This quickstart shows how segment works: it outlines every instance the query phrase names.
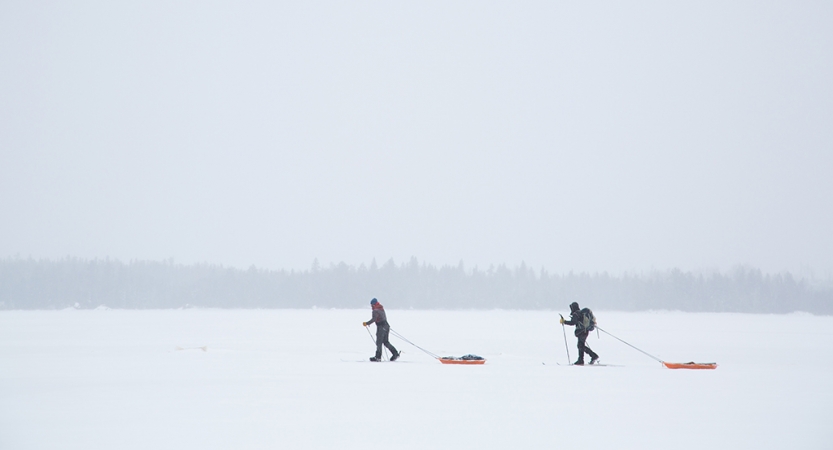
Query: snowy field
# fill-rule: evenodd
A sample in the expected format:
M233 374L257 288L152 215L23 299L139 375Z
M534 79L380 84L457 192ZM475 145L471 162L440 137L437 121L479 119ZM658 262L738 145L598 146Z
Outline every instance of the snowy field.
M667 361L718 362L714 371L671 370L604 334L587 341L609 367L568 367L562 332L555 312L517 311L387 311L393 328L413 342L442 356L476 353L489 359L485 366L445 366L395 337L392 344L405 351L401 360L393 363L365 363L375 348L361 322L371 317L368 310L0 311L0 449L511 449L577 448L622 449L833 449L833 317L659 312L627 313L596 311L601 328ZM571 355L576 358L575 339L567 328ZM207 351L175 349L179 347L207 347Z

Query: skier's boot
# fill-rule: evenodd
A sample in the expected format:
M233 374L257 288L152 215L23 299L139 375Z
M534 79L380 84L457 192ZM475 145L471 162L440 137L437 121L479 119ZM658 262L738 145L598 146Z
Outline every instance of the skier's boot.
M598 360L599 360L599 356L595 356L593 357L592 357L590 362L588 363L591 365L597 364Z
M572 365L579 365L583 366L584 365L584 361L582 360L578 360Z
M396 352L398 353L394 353L390 358L390 361L394 361L398 359L400 356L401 352Z
M368 359L372 362L380 362L381 360L381 358L374 356L375 357L371 357Z

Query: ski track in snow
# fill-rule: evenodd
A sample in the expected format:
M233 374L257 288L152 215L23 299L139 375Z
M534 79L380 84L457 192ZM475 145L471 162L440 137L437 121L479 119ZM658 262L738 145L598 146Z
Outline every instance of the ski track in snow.
M833 449L833 318L805 314L773 315L656 312L627 313L596 311L600 326L620 338L669 362L718 362L719 368L709 371L671 370L608 336L593 334L588 343L610 367L595 369L568 367L558 312L524 311L403 311L387 309L392 328L420 346L442 356L474 353L489 359L484 366L444 365L392 335L391 342L404 353L401 361L381 364L365 362L375 347L360 323L370 317L370 310L201 310L129 311L124 310L0 311L0 449L456 449L573 448L581 438L600 449L802 448ZM575 338L567 328L571 358L576 359Z

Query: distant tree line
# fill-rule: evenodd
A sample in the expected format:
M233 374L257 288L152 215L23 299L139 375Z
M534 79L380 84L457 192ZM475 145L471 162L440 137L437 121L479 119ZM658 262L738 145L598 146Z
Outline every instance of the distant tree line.
M56 261L9 258L0 260L0 309L61 309L71 307L89 309L101 306L130 309L199 307L216 308L362 308L374 296L392 309L531 309L564 310L572 300L596 309L630 311L657 309L706 312L784 313L798 311L833 315L833 287L812 285L787 273L772 275L750 268L739 267L727 273L699 274L677 270L655 271L648 274L613 276L606 273L550 274L543 269L536 271L524 264L513 268L505 266L466 270L463 265L438 267L412 259L402 265L390 260L379 267L375 261L370 265L351 266L343 263L322 267L316 261L308 271L248 269L244 270L208 264L182 265L172 262L93 260L67 258Z

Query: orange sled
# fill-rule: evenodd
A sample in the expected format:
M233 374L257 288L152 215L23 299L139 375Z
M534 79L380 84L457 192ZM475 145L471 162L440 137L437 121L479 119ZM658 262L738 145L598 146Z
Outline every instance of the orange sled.
M466 360L458 359L442 358L438 358L441 363L446 364L453 364L476 365L483 365L486 361L485 359L477 360Z
M717 363L697 363L693 362L683 363L677 363L661 362L664 366L670 369L714 369L717 367Z

